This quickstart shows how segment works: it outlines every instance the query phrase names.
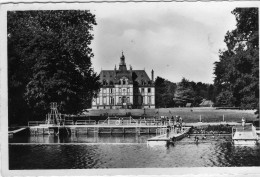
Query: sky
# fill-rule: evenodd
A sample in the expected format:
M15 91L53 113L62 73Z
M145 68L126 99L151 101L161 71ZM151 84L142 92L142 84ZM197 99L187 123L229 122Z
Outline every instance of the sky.
M180 82L183 77L191 81L207 83L213 83L214 77L214 62L219 60L218 54L219 50L223 50L226 46L224 42L224 37L227 31L235 29L236 22L235 17L231 12L235 7L248 7L257 6L250 2L239 3L237 2L196 2L192 3L176 2L156 2L151 3L112 3L90 4L86 7L96 16L97 25L93 29L94 39L91 45L94 55L92 62L95 72L99 73L101 69L106 70L113 70L116 64L117 68L123 51L127 67L132 66L133 70L145 69L151 79L151 71L153 68L155 77L159 76L173 82Z

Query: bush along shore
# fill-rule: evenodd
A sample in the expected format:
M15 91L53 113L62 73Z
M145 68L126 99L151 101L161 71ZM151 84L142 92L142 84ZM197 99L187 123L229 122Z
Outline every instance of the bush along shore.
M232 126L231 126L228 124L224 125L216 125L200 126L192 127L190 131L190 134L201 135L210 135L223 134L221 135L227 134L231 134L232 132Z

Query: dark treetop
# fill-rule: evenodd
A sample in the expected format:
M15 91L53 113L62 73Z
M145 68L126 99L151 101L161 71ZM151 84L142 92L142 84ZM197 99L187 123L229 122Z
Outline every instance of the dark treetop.
M90 33L93 29L93 25L96 25L95 16L88 11L71 11L9 11L7 15L8 27L8 69L9 119L9 123L13 123L22 122L32 115L34 120L42 120L49 109L49 102L58 102L60 111L67 113L77 113L90 105L93 96L99 88L98 77L91 66L91 59L93 56L92 50L89 46L94 35Z
M223 51L220 51L219 58L220 56L220 61L215 63L214 73L216 76L214 82L218 92L218 95L216 99L216 104L222 106L233 106L240 107L244 109L259 109L259 45L258 12L258 8L237 8L231 12L236 16L237 25L235 30L227 32L224 40L227 46L227 49Z

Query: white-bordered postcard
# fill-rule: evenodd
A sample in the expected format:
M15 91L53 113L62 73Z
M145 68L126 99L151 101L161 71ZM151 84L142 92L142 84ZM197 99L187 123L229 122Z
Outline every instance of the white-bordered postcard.
M3 176L103 176L117 175L124 176L137 175L206 176L237 175L256 176L260 174L259 66L259 1L196 1L192 2L162 1L87 1L19 2L3 2L0 7L1 17L1 66L0 70L1 116L1 172Z

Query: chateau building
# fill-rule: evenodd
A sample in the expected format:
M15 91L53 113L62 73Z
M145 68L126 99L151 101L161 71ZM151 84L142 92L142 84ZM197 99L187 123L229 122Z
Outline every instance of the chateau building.
M97 97L93 99L92 104L92 109L117 109L124 108L122 109L128 108L126 109L135 108L139 109L142 108L155 108L155 98L154 75L154 70L151 71L151 80L148 76L145 70L133 70L131 66L130 66L129 70L127 69L124 56L122 52L122 56L120 58L119 68L117 69L115 65L114 70L101 70L100 77L101 86L100 91Z

